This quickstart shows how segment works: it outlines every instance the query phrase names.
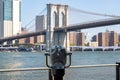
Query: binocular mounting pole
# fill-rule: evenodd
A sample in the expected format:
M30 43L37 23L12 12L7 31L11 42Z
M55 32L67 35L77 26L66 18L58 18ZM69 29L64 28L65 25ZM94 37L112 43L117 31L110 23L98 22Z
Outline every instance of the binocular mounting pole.
M63 48L60 46L55 46L52 50L51 48L51 53L47 53L45 54L46 58L46 64L49 69L50 67L49 74L49 80L63 80L63 77L65 73L65 68L68 68L71 64L71 57L72 53L67 53L65 48ZM67 63L67 56L69 56L69 62L67 65L66 61ZM50 64L51 62L50 66L48 60L48 55L50 58Z

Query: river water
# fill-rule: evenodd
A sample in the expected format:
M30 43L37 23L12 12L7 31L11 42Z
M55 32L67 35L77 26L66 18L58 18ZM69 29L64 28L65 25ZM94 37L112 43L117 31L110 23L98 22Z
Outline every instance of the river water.
M45 57L44 53L38 52L0 52L0 69L7 69L24 68L33 68L42 67L46 67L45 62ZM84 68L70 69L66 69L65 76L64 75L64 80L115 80L116 73L115 72L115 66L111 66L113 67L104 67L88 68ZM102 52L97 51L95 52L89 52L85 51L87 52L72 52L72 66L77 65L86 65L103 64L115 64L116 62L120 62L120 52L113 52L115 51L108 52L110 51ZM48 80L48 71L46 70L38 71L24 71L6 72L0 72L0 80Z

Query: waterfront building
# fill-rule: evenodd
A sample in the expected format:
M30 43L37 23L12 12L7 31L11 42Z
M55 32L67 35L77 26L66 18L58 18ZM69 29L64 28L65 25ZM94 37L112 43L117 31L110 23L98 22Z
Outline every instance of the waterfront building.
M35 25L36 23L35 27L36 25L35 29L36 27L36 31L40 31L46 29L47 21L47 17L44 15L40 15L42 16L36 16Z
M40 43L41 41L41 36L36 36L32 37L29 37L20 39L15 43L23 44L28 43L29 44ZM29 32L28 29L24 28L21 29L21 34L19 34L17 35L25 34Z
M16 35L21 32L21 0L0 0L0 37L7 37Z
M120 34L118 35L119 39L119 43L120 41Z
M70 44L71 46L75 46L77 44L76 40L77 42L77 33L75 32L70 32L69 34Z
M92 47L98 47L98 42L89 42L89 46Z
M118 34L114 31L110 31L106 30L105 35L105 46L117 46L118 42Z
M35 24L36 28L35 26L36 29L36 32L46 29L47 23L47 17L44 15L40 15L42 16L36 16ZM41 35L39 36L35 36L34 41L36 43L40 43L45 42L45 36Z
M98 46L105 46L105 33L102 32L98 34Z
M104 32L99 33L98 36L98 42L99 46L117 46L118 42L118 34L114 31L105 31L107 32L102 33Z
M78 34L77 32L77 36L76 43L77 41L77 46L84 46L85 42L85 34L83 32L79 32Z
M26 39L25 43L32 44L34 44L34 37L30 37L26 38Z
M107 29L105 33L105 46L109 46L110 36L110 31Z
M23 39L19 39L17 42L17 43L22 44L26 43L26 38L21 38ZM28 29L24 28L21 28L21 34L25 34L29 32ZM18 35L20 35L19 33Z
M69 32L69 38L71 47L72 46L84 46L85 42L85 34L83 32L77 31L75 32Z
M118 34L114 31L110 31L109 42L109 46L117 46L118 44Z
M92 38L93 43L94 42L98 42L98 35L94 35Z
M37 35L39 36L34 36L34 43L43 43L44 41L44 36L40 35L41 36Z
M119 39L118 40L118 46L120 46L120 33L118 36Z

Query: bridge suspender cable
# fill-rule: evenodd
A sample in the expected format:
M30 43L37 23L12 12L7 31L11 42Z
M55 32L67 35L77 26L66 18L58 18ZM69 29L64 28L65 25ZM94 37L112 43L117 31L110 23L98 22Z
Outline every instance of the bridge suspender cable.
M35 20L35 16L29 23L28 21L28 25L27 23L24 28L26 28ZM47 8L46 7L40 11L37 15L39 15L43 13ZM31 28L31 27L30 26L30 28ZM29 28L28 27L28 29L29 29Z
M72 10L83 13L88 14L100 16L111 17L113 17L120 18L120 16L114 15L105 14L93 12L83 10L71 7L70 8L69 6L70 10Z

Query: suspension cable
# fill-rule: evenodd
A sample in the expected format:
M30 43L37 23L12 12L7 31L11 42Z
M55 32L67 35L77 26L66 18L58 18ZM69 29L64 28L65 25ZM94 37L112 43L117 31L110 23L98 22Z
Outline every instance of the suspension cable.
M76 8L72 8L74 7L69 6L70 9L75 11L87 14L95 15L99 16L112 17L120 18L120 16L115 15L105 14L93 12L83 10Z
M32 24L31 26L26 29L30 30L33 29L33 28L35 24Z
M27 24L26 24L24 28L26 28L36 19L34 18ZM45 8L41 10L42 11L37 14L38 15L39 15L43 13L47 8L45 6Z

